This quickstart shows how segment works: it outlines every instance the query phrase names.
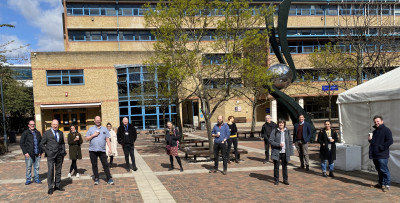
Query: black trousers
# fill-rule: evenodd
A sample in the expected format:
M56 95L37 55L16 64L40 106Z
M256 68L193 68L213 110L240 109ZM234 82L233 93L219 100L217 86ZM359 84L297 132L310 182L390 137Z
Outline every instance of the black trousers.
M238 147L238 139L237 137L235 138L229 138L227 141L227 146L228 144L227 151L226 156L228 161L230 158L230 154L232 143L234 147L235 156L235 160L238 160L239 159L237 147Z
M279 181L279 162L281 162L282 166L283 180L285 181L289 180L288 179L287 165L288 163L286 159L286 153L280 153L279 155L279 159L281 160L274 160L274 181L277 182Z
M215 143L214 141L214 169L217 170L218 170L219 150L220 151L221 149L221 155L223 159L223 170L226 171L227 169L227 165L226 148L226 143Z
M58 154L55 159L47 159L48 169L47 180L49 189L53 187L53 183L55 183L55 187L56 187L60 188L61 178L61 173L64 156L60 154ZM54 175L54 168L55 170L55 178Z
M98 167L98 158L99 158L101 162L105 173L107 178L108 179L112 178L107 160L107 156L105 152L97 151L89 151L90 161L91 159L92 168L95 179L97 179L99 178Z
M266 139L264 139L265 154L265 160L268 161L269 161L270 153L269 155L269 150L270 146L269 148L270 144L268 138Z
M69 170L70 174L74 169L75 173L78 173L77 164L77 160L71 160L72 162L71 161L70 172Z
M129 160L129 156L130 154L131 158L133 168L136 168L134 152L134 145L132 144L124 144L123 147L123 149L125 157L126 164L129 169L130 167Z

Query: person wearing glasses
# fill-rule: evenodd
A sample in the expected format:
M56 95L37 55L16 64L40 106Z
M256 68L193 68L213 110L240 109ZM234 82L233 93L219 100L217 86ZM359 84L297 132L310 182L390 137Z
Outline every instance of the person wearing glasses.
M38 184L41 184L41 180L39 178L39 168L42 151L40 144L41 140L41 136L40 132L36 130L35 126L35 122L34 120L30 120L28 124L28 129L23 132L21 136L20 142L20 146L22 150L23 154L25 158L26 168L26 180L25 185L28 185L32 183L32 177L31 175L32 165L33 163L34 173L34 182Z

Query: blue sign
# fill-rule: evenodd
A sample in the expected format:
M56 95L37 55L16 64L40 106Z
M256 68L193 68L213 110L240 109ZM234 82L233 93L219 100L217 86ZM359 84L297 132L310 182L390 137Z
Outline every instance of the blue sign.
M266 113L270 113L270 108L266 108L265 111Z
M337 91L339 89L337 85L332 85L331 87L330 85L330 90L333 91ZM328 91L329 89L329 85L323 85L322 87L322 91Z

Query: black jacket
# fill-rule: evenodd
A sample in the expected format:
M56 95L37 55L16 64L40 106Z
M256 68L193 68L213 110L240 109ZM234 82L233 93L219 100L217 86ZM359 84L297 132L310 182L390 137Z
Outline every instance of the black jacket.
M181 137L179 133L178 128L175 128L175 130L173 134L174 135L170 135L170 129L166 130L165 141L166 139L166 145L170 145L172 147L177 146L177 141L179 141Z
M388 159L389 157L389 148L393 143L392 133L391 132L389 128L388 128L383 124L378 127L374 126L375 130L373 131L373 135L372 140L368 141L370 142L369 151L369 158L372 159Z
M278 128L278 127L275 123L271 121L272 122L268 123L267 122L262 126L261 135L264 139L265 142L269 142L270 134L271 136L272 131Z
M34 140L32 132L28 129L29 130L26 130L22 133L20 141L20 146L24 155L27 153L32 157L35 155L34 152ZM38 148L39 154L42 154L43 151L41 147L40 146L41 139L42 137L40 133L40 132L35 129L35 132L38 143Z
M63 132L59 131L58 132L59 139L57 143L57 141L51 129L44 132L40 145L43 151L46 153L48 161L52 159L54 159L59 155L65 156L66 154L64 137Z
M235 123L233 123L230 125L228 124L230 131L230 135L237 135L237 128Z
M128 124L128 130L129 136L127 139L125 136L125 129L124 125L119 126L119 127L117 131L117 137L118 143L123 145L126 144L134 144L137 138L137 133L136 129L132 124Z
M317 142L320 143L320 159L324 160L328 160L329 158L329 151L328 144L330 143L331 145L331 152L332 160L336 160L336 145L335 143L339 141L338 138L338 136L335 130L331 129L331 135L333 140L334 138L334 142L331 143L329 142L328 137L326 133L325 129L322 129L318 135L318 137Z

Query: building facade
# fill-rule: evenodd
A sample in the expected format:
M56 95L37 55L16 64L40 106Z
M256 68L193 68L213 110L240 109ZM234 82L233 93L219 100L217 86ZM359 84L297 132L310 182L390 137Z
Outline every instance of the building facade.
M153 44L157 39L151 33L151 29L145 27L143 4L148 3L157 3L157 1L111 0L61 0L64 8L63 19L64 36L65 52L53 53L32 52L32 73L34 86L35 112L38 125L41 130L47 129L52 119L60 120L62 130L68 131L71 124L79 125L79 131L85 131L93 122L93 116L102 114L103 122L111 122L114 126L119 124L120 119L125 116L140 129L145 129L154 126L158 128L163 128L164 118L168 120L174 120L176 116L176 106L170 105L164 110L157 103L157 92L151 93L155 99L153 104L149 104L144 96L148 94L144 84L152 82L153 75L148 75L144 61L152 54ZM378 4L368 3L368 1L346 1L309 0L305 1L293 1L290 9L287 34L291 53L301 77L303 72L313 71L307 56L341 34L337 27L344 23L343 16L351 16L374 15L379 17L389 18L394 26L399 25L400 19L400 6L395 0L382 1ZM307 91L296 89L301 83L294 84L285 91L310 113L316 118L327 118L327 100L323 90L324 82L318 76L313 79L314 90ZM242 117L249 123L252 118L251 107L241 98L235 98L227 102L216 111L215 115ZM181 115L184 123L198 125L203 116L197 98L181 102ZM274 120L278 118L288 118L287 112L272 98L268 98L268 102L258 108L256 117L257 121L263 121L265 114L271 114ZM260 1L252 1L252 6L271 3L278 5L280 1ZM269 64L277 63L272 49L269 58ZM336 101L336 95L344 90L339 87L333 94L332 101ZM333 117L337 117L337 108L335 104L331 108ZM213 39L212 33L208 36L211 44ZM349 49L353 48L343 45L342 49Z

